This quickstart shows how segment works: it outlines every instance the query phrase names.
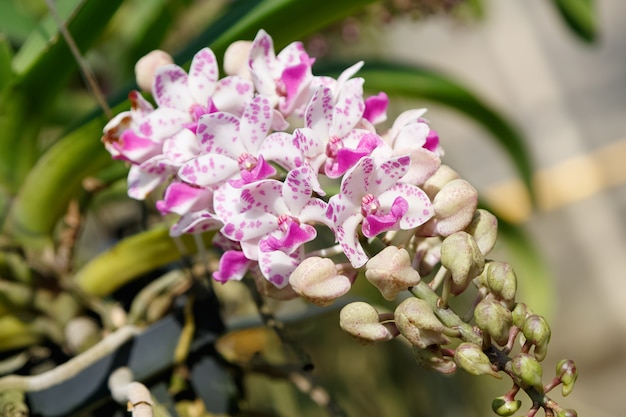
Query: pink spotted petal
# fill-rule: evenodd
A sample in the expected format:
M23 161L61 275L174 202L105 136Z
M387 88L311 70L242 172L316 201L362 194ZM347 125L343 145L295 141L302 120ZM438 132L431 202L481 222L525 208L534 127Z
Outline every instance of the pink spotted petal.
M197 129L197 136L200 143L200 147L203 152L221 154L229 156L235 159L246 150L243 144L239 138L239 130L240 122L238 117L229 113L219 112L204 115L199 121Z
M358 239L357 229L363 218L363 216L359 214L354 214L346 219L341 225L337 225L335 229L335 233L338 241L343 249L344 253L354 268L358 268L364 265L368 261L368 257L364 251Z
M332 124L333 124L333 98L332 91L330 88L322 86L315 91L305 111L305 127L309 128L315 131L318 136L328 139Z
M163 143L163 154L176 165L180 165L198 156L200 152L196 135L187 129L183 129L170 138L166 139Z
M190 185L180 182L172 182L166 189L162 200L157 201L156 207L162 214L173 213L183 215L189 212L204 210L211 208L212 204L213 193L210 189L194 187Z
M212 101L215 107L220 111L230 113L240 117L243 113L246 103L253 98L254 92L254 86L252 81L236 76L231 76L220 79L217 83L215 90L212 97Z
M159 155L140 165L134 165L130 168L127 180L128 184L128 193L129 197L139 200L144 200L148 195L152 191L171 176L175 171L168 164L160 162Z
M178 171L178 175L180 179L190 184L196 185L201 187L214 186L226 181L239 173L239 168L236 160L226 156L217 154L204 154L182 165Z
M392 203L390 208L386 212L384 209L374 214L369 214L364 218L362 226L363 235L369 238L373 237L383 232L393 230L397 230L400 228L399 223L400 219L405 215L408 210L408 202L403 197L397 196Z
M277 173L276 169L265 161L262 155L259 155L256 166L252 170L248 170L244 169L240 171L240 178L233 179L228 182L235 188L240 188L247 184L249 184L263 180L273 176Z
M223 283L233 280L239 281L243 278L245 274L254 263L254 262L245 257L243 253L239 251L230 250L225 252L220 258L218 270L213 273L213 278L217 281Z
M121 159L129 161L135 164L140 164L152 157L161 153L162 149L162 143L155 142L139 135L133 130L129 130L125 130L118 141L109 143L109 147L115 152L111 152L116 159Z
M387 94L381 92L377 95L368 97L365 101L365 109L363 114L363 118L364 118L373 124L377 124L386 121L387 117L386 111L388 107L389 100Z
M315 175L309 167L305 165L304 166L291 170L285 179L282 189L282 194L286 204L290 211L294 215L298 215L311 198L313 190L312 185L312 179Z
M259 248L261 252L280 251L291 254L303 244L316 238L316 231L314 227L306 224L300 224L292 220L287 220L286 231L278 231L260 239L259 244Z
M281 80L286 90L286 96L280 104L280 110L286 114L291 113L299 102L298 100L302 93L306 88L312 79L311 66L307 63L300 63L300 64L288 67L284 70L281 76Z
M278 288L283 288L288 285L289 277L304 258L302 249L292 254L288 255L281 251L277 251L261 253L258 261L261 273L271 283Z
M432 204L425 192L418 187L413 185L402 183L398 183L392 187L387 191L379 196L379 201L382 208L388 210L392 203L399 195L408 202L408 211L401 217L399 225L402 230L409 230L419 226L429 220L433 215L433 211Z
M215 85L218 79L219 75L216 57L211 49L207 48L203 48L194 55L189 71L188 82L188 87L191 95L194 101L204 107L210 107L211 101L211 97L215 89Z
M284 132L274 132L265 138L258 152L268 161L274 162L287 170L293 169L302 165L304 158L295 144L291 134Z
M275 87L275 83L277 67L277 62L274 50L273 41L271 37L263 30L259 30L253 42L250 50L248 63L254 84L260 94L270 97L276 95Z
M311 223L324 224L330 228L334 225L330 222L326 216L326 213L328 209L328 203L320 199L316 198L311 198L307 203L302 209L298 215L298 219L302 222Z
M194 103L189 90L188 83L188 75L183 69L176 65L171 64L163 66L157 68L155 72L155 78L153 88L153 95L158 106L167 108L176 109L187 112Z
M347 81L337 96L335 105L333 109L333 118L330 130L330 136L342 137L348 134L350 130L354 128L361 119L365 108L363 97L363 84L364 80L361 78L355 78Z
M374 149L383 144L382 140L378 135L371 133L365 133L361 138L355 148L351 148L344 140L344 147L338 150L336 159L328 159L326 163L325 170L326 175L332 178L338 178L344 174L347 170L351 168L363 157L370 155Z
M344 70L337 79L336 84L338 90L342 89L346 82L350 79L363 67L364 63L363 61L359 61L351 66Z
M160 142L180 131L184 126L192 121L189 113L174 109L160 107L143 119L138 122L136 128L137 132L142 136L146 137L156 142Z
M239 137L246 151L252 154L256 154L262 142L270 128L273 118L273 112L268 99L261 96L257 96L248 103L241 118L239 129Z
M370 186L368 187L368 191L376 196L382 193L398 182L406 173L408 171L411 161L409 156L404 155L393 157L377 166L375 172L375 180L370 182Z

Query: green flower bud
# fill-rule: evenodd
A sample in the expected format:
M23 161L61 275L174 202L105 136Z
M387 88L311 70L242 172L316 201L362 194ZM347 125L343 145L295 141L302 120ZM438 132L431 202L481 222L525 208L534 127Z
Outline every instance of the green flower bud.
M475 307L474 316L476 324L481 330L493 338L496 343L502 346L507 344L509 336L509 331L513 321L511 312L497 300L490 298L485 298Z
M558 412L557 417L578 417L578 415L576 411L572 409L565 409Z
M524 303L521 302L517 303L512 311L513 323L515 326L521 329L523 328L527 317L533 314L532 310Z
M480 347L472 343L466 342L462 342L457 348L454 355L454 360L459 367L469 373L475 375L490 375L498 379L502 377L492 368L490 360Z
M492 402L492 409L497 415L506 417L512 415L519 410L522 403L521 400L509 399L505 396L501 396L496 398Z
M475 188L468 181L461 179L455 179L446 184L437 194L433 200L433 204L435 227L436 233L441 236L448 236L456 232L464 230L471 222L477 207L478 199L478 194Z
M578 375L577 370L575 363L571 360L563 359L556 364L556 374L562 383L562 387L561 391L563 396L568 396L571 392L573 390L574 384L577 379Z
M395 299L398 293L420 283L420 275L411 265L411 260L408 252L404 249L393 246L388 246L372 258L367 262L365 275L368 281L378 288L385 299L390 301Z
M517 288L517 279L515 273L512 268L508 263L494 261L489 263L487 268L485 283L491 293L498 299L506 302L507 305L510 305L514 302Z
M444 357L441 350L440 346L436 345L432 345L426 348L419 348L413 345L412 350L413 354L417 362L423 367L430 370L433 370L442 374L451 374L455 372L457 368L457 366L452 357Z
M540 363L535 358L528 354L524 353L520 353L515 356L511 362L511 367L512 373L520 379L521 387L523 388L534 387L539 393L543 393L542 374L542 368Z
M547 348L551 335L551 330L546 320L542 316L536 315L531 315L526 318L522 331L527 341L529 341L535 345L534 354L535 358L539 361L542 361L545 357L547 353Z
M353 302L344 306L340 312L340 327L361 342L365 344L369 344L381 341L385 341L393 339L397 333L391 324L382 324L379 320L379 315L375 308L364 302Z
M423 184L422 188L426 193L430 199L432 201L442 188L448 183L453 180L460 178L460 175L450 167L444 164L442 164L436 172Z
M450 271L452 278L451 293L455 295L461 294L469 285L473 279L482 272L485 264L484 258L473 237L467 233L461 231L453 234L444 239L441 246L441 264Z
M394 317L396 326L402 335L414 345L420 348L426 348L431 345L447 344L450 340L443 334L446 329L436 316L427 302L418 298L408 298L398 305L394 313Z
M345 294L350 290L352 283L348 277L339 274L333 261L327 258L315 257L311 257L303 260L297 268L292 273L289 278L289 283L296 293L310 302L319 306L324 306L328 305L341 296Z
M477 209L470 223L466 228L465 231L473 236L484 257L491 252L495 245L497 237L498 225L497 218L492 214L486 210L482 209Z

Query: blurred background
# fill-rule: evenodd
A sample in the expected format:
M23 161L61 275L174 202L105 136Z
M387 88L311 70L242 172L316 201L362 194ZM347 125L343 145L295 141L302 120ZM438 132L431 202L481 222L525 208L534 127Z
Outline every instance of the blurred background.
M534 163L534 181L538 195L537 208L531 209L523 186L512 170L509 161L485 136L485 132L464 118L444 108L424 103L433 126L439 132L446 151L445 162L456 169L472 183L501 216L518 224L527 232L542 255L554 280L554 302L537 308L550 315L553 328L550 358L572 357L577 361L580 377L574 395L564 400L582 415L613 416L623 414L623 376L626 371L626 171L626 3L618 0L597 1L600 37L590 45L572 35L550 2L535 0L521 2L492 0L484 2L484 15L478 20L460 20L435 16L416 22L407 18L396 18L390 26L362 28L359 42L342 49L340 53L361 59L371 54L435 68L455 77L507 115L522 131Z
M430 101L391 97L390 120L407 108L428 107L428 117L439 134L446 153L444 161L469 180L500 217L524 230L541 259L541 268L511 262L520 277L521 295L537 312L547 316L552 326L552 341L544 372L551 378L555 362L565 357L576 360L580 377L572 394L562 402L583 416L605 417L623 414L623 376L626 371L626 111L626 2L619 0L596 0L598 37L587 42L572 32L553 3L545 0L397 1L348 18L305 38L305 46L322 63L339 59L343 62L388 60L431 69L455 79L507 118L520 131L533 161L533 180L538 200L533 208L526 189L506 152L496 145L484 127L447 106ZM338 329L337 311L288 327L294 337L309 349L316 366L316 374L352 416L491 416L490 399L505 392L508 386L485 377L471 378L459 371L454 377L442 377L418 368L406 347L400 341L372 347L361 347ZM128 90L135 60L154 47L190 58L185 48L230 1L128 1L116 12L102 38L86 56L106 94ZM118 199L88 219L87 235L77 253L80 264L111 243L113 229L124 234L134 232L144 212L138 203ZM77 75L55 101L38 140L44 150L64 132L92 112L95 102ZM257 376L249 378L250 403L269 410L268 415L325 415L324 411L307 405L311 401L286 382L276 382ZM11 33L11 43L18 48L27 38L34 20L46 14L45 2L36 0L23 2L0 0L0 31ZM509 240L493 256L501 261L516 256ZM6 19L9 4L18 5L23 19ZM237 288L225 297L241 298ZM171 29L161 34L157 25L167 25ZM135 25L136 16L142 16L141 25ZM125 190L124 183L117 189L121 196ZM420 4L417 12L410 6Z

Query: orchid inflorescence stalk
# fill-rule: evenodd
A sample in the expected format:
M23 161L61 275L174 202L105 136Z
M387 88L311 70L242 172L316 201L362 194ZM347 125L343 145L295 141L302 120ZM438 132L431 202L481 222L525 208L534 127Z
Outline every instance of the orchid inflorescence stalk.
M378 128L387 118L388 97L384 92L365 98L359 62L336 77L312 75L314 61L297 41L275 54L271 36L261 30L252 42L236 42L226 51L223 68L227 75L221 79L216 57L207 47L196 54L187 73L161 51L145 56L136 67L139 86L152 92L156 107L136 91L130 92L131 109L114 117L104 129L103 142L113 158L129 162L128 194L140 201L152 193L162 193L155 206L162 214L177 217L170 229L171 237L215 231L214 244L222 254L212 278L221 283L253 276L261 293L281 300L299 296L318 305L327 305L348 292L360 274L373 284L386 300L401 300L393 313L380 313L367 302L348 303L340 312L340 327L366 344L402 337L411 344L419 364L443 374L461 368L474 375L508 373L515 388L492 403L497 415L513 415L520 406L516 393L524 389L533 401L527 417L544 408L546 415L571 416L576 412L563 409L544 393L560 384L568 395L577 376L572 361L559 362L556 380L543 386L541 362L545 357L551 333L546 320L516 300L516 275L508 264L487 259L496 242L497 222L495 215L477 207L477 191L448 166L441 164L442 151L437 134L429 125L423 109L403 111L383 133ZM448 306L451 298L464 293L472 286L478 288L471 313L462 318ZM524 340L520 353L509 356L519 335Z

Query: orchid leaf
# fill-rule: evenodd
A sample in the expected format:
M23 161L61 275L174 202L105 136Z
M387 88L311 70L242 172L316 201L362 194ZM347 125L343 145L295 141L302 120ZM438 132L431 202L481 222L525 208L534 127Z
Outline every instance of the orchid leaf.
M296 39L300 39L332 23L340 20L353 14L364 7L375 2L375 0L349 0L326 2L322 6L318 0L238 0L225 16L219 19L181 53L179 58L184 61L188 61L196 51L209 44L217 56L221 56L229 45L234 41L245 39L252 40L261 27L273 37L275 47L279 49Z
M152 229L126 238L107 251L94 258L80 269L75 276L75 282L82 290L89 294L103 296L110 294L117 289L141 275L162 267L183 257L173 238L169 236L169 229L164 225L160 225ZM188 254L196 253L197 249L192 235L184 235L179 238ZM209 243L214 233L206 233L201 236L205 244Z
M475 94L458 82L440 73L428 69L400 64L378 62L374 63L368 62L358 73L366 80L365 87L373 91L384 91L390 95L402 96L431 101L448 106L456 110L475 121L488 131L496 141L507 152L529 192L533 196L532 177L532 165L529 153L519 132L508 120ZM326 71L334 72L335 64L332 68L328 66ZM339 63L336 68L344 68L347 66Z
M598 34L598 17L594 0L552 0L555 6L563 19L568 26L570 30L582 40L591 43L597 40Z

